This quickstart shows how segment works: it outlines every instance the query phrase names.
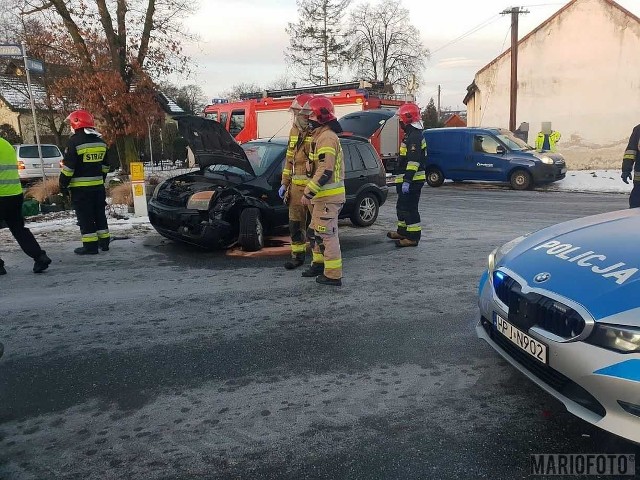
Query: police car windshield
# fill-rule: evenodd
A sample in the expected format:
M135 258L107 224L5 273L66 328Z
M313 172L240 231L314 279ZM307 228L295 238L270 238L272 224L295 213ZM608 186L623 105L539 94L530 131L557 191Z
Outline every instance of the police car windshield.
M263 142L249 142L241 145L256 175L259 176L266 172L274 162L283 158L286 149L286 145L277 143Z
M510 150L515 151L533 150L533 147L532 147L509 131L507 130L499 130L496 135Z

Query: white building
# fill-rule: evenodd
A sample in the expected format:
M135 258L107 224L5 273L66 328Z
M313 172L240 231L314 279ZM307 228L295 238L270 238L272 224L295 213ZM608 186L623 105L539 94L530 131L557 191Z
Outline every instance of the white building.
M557 150L565 155L569 168L620 167L623 154L632 128L640 122L640 18L611 0L573 0L519 41L518 60L518 93L516 127L522 122L530 123L529 143L533 144L542 122L551 121L553 129L563 134ZM510 103L510 49L477 72L464 101L467 106L467 122L469 126L494 126L508 128Z

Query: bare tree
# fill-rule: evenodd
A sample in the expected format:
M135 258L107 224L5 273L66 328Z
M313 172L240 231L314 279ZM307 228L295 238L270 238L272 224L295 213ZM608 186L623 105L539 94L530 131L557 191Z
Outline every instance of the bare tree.
M313 84L329 84L331 80L337 79L341 69L346 62L349 45L348 37L343 34L341 25L345 10L349 7L351 0L296 0L299 18L297 23L289 23L286 31L290 37L290 46L285 54L287 60L292 69L298 73L301 78Z
M414 90L419 86L425 62L429 57L429 51L421 43L419 31L410 22L409 11L402 7L401 0L383 0L377 5L363 4L356 7L350 16L349 29L352 36L352 43L350 55L351 65L361 78L383 81L387 89L391 91L395 89Z
M240 84L233 85L230 90L222 92L219 96L228 100L233 101L242 100L240 99L245 98L248 96L261 96L264 89L258 85L254 83L238 83Z

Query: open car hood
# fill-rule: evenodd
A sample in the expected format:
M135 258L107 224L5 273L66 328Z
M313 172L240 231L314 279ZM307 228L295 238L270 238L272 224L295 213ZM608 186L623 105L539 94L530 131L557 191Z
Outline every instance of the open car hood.
M185 138L194 154L197 164L203 169L211 165L218 164L230 165L241 169L255 176L255 173L244 151L227 130L219 123L213 120L191 115L185 115L176 117L181 135Z

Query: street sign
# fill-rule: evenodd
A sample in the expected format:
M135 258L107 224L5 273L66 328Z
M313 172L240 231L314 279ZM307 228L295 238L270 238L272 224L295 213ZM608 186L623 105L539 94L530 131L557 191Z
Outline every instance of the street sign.
M27 67L32 73L39 74L43 74L44 72L44 65L42 61L33 59L27 58Z
M16 44L0 44L0 56L18 57L23 55L21 46Z

